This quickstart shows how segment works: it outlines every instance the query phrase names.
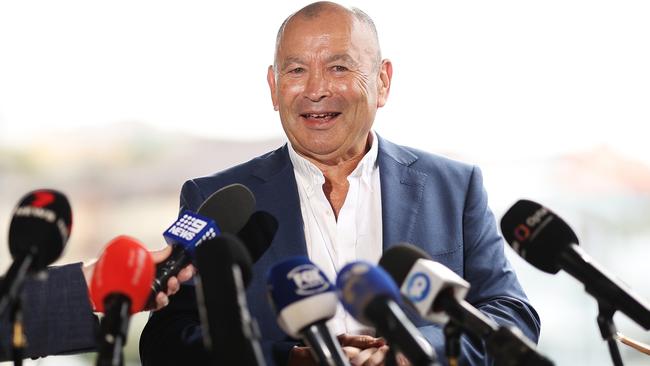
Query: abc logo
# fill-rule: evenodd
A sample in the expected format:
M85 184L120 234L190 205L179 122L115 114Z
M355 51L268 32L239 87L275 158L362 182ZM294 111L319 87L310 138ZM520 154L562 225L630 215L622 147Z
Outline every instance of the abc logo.
M406 296L413 302L418 302L424 300L428 296L430 289L430 282L427 276L420 272L418 272L407 278L407 283Z

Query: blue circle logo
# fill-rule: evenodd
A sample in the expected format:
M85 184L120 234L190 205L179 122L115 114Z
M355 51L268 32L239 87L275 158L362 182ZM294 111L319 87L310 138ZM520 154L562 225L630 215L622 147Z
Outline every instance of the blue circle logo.
M423 273L419 272L414 274L408 278L407 283L406 296L413 302L418 302L424 300L428 296L430 289L430 279Z

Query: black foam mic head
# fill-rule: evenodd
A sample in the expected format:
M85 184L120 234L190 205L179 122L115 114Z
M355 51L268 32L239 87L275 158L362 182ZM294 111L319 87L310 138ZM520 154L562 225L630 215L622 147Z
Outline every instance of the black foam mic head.
M65 195L57 191L49 189L40 189L29 193L22 198L14 210L9 230L9 245L11 254L14 259L23 257L29 254L34 255L34 260L31 266L30 270L41 270L53 262L60 256L69 237L72 224L72 215L70 205Z
M218 236L204 242L196 248L196 257L195 264L204 282L211 281L217 281L223 277L224 269L229 269L232 264L237 264L241 271L244 286L247 286L252 278L252 260L246 248L239 238L233 234L225 232Z
M509 244L520 256L540 270L553 274L560 270L556 258L565 248L572 244L578 245L578 239L572 229L562 219L549 209L535 202L527 200L518 200L506 213L502 218L500 224L502 233Z
M276 218L268 212L262 211L257 211L252 214L244 227L239 231L238 236L242 241L248 250L253 262L256 262L264 254L271 244L278 228L278 222Z
M245 226L253 212L256 202L253 194L247 187L241 184L236 183L224 187L215 192L202 203L197 212L214 220L222 232L237 233Z
M412 267L418 259L424 259L431 260L431 257L421 249L409 243L401 243L391 247L385 251L380 259L379 264L382 268L388 272L395 282L400 286L402 285Z

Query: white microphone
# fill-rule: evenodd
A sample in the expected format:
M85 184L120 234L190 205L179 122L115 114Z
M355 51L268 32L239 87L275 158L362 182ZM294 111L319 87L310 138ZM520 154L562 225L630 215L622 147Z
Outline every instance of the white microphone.
M554 365L551 361L536 352L534 343L530 340L517 328L502 327L464 300L470 288L470 284L447 267L432 260L426 252L410 244L399 244L385 251L379 263L393 278L400 288L402 294L423 318L438 324L450 324L481 340L486 342L487 350L496 360L497 365ZM447 342L456 341L448 338Z
M336 313L339 301L335 289L321 270L306 257L298 256L288 259L273 266L269 272L267 279L268 292L271 303L277 314L277 320L281 329L291 337L303 340L311 349L313 355L322 365L331 366L350 366L337 339L332 335L326 325L327 320L331 319Z

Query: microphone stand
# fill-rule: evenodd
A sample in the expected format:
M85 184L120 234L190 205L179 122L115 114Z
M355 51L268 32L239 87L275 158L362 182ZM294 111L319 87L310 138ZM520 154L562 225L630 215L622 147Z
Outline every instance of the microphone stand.
M460 353L460 337L462 333L462 329L456 324L452 321L449 321L445 326L443 330L445 337L445 352L450 366L458 366L458 360Z
M623 366L621 355L616 340L616 336L617 332L616 327L613 321L613 316L616 310L615 308L614 308L604 301L599 299L598 301L599 309L599 313L597 317L597 322L603 339L607 342L609 350L614 366Z
M22 303L20 297L17 297L13 299L10 310L10 319L12 326L12 355L15 366L22 366L23 352L26 345L26 340L23 328L23 320Z

